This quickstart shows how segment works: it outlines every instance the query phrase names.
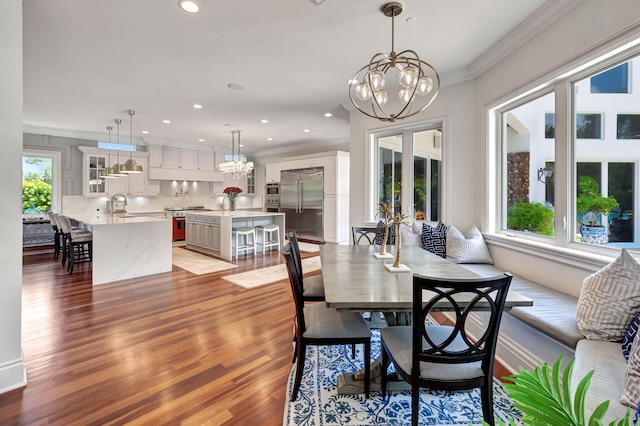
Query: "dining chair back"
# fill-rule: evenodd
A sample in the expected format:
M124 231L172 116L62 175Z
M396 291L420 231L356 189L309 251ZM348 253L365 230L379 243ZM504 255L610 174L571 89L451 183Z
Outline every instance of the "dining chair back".
M55 212L49 211L46 213L54 232L54 256L53 254L54 259L58 259L60 254L61 246L61 231L58 227L57 221L55 217Z
M366 323L360 314L353 312L340 312L321 303L305 304L302 292L302 280L292 254L293 249L290 241L282 248L282 253L285 258L286 265L295 306L294 329L295 353L293 359L296 364L294 384L291 391L290 400L294 401L297 397L300 387L306 355L306 347L310 345L352 345L352 356L355 356L354 345L364 344L365 392L367 399L369 395L370 365L371 333Z
M352 229L352 240L354 245L372 245L377 243L377 239L381 240L379 244L380 244L384 236L384 228L370 227L358 227L354 226Z
M483 417L488 424L494 425L493 395L493 368L499 328L512 276L506 273L496 277L480 277L474 280L445 280L425 277L415 274L413 278L413 310L411 326L393 327L381 330L382 350L382 391L386 393L387 369L392 360L398 374L412 386L412 424L417 426L419 417L419 388L423 387L435 390L466 390L480 388ZM452 316L453 325L432 325L431 313L442 310L442 301L448 302L448 309ZM470 319L470 312L483 311L481 330L477 330L477 322ZM472 339L469 330L472 325L476 326Z
M304 278L304 273L302 269L302 260L297 237L295 230L289 231L288 238L291 249L291 254L293 257L294 265L300 278L303 297L304 301L308 302L321 301L325 301L323 275L316 275Z

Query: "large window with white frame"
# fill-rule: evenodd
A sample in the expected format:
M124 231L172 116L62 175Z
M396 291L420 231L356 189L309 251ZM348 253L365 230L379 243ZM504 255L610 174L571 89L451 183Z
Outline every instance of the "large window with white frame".
M591 250L618 248L640 248L640 226L638 219L640 188L637 184L640 161L640 87L640 50L636 45L623 52L608 56L572 73L568 70L564 77L541 87L524 96L520 95L496 108L490 116L497 121L495 140L501 160L502 178L499 182L496 217L498 221L497 228L514 235L558 245Z
M438 221L441 217L441 202L442 136L441 125L417 128L401 129L391 132L386 132L374 135L373 164L375 164L373 180L376 203L391 203L395 213L403 213L415 219L433 221ZM371 214L376 216L374 207Z

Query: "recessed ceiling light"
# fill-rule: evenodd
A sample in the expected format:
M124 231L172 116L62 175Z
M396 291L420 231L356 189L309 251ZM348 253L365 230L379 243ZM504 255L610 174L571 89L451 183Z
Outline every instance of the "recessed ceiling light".
M268 120L267 119L263 119L262 118L261 123L266 124L268 123Z
M166 120L166 119L162 121L164 124L170 124L171 122L170 120Z
M179 0L178 3L180 9L186 12L191 13L195 13L199 11L199 7L198 3L194 0Z
M331 117L332 117L332 113L328 112L323 115L328 118Z
M199 142L205 142L205 139L199 138L201 139L198 139Z
M269 138L268 136L267 141L271 141L274 139L270 137Z
M230 89L235 90L243 90L244 88L245 87L240 84L236 83L230 83L226 86Z
M305 134L306 133L309 133L310 131L310 129L304 129Z
M143 134L149 134L149 131L144 130L140 132Z
M194 103L193 108L197 109L201 109L202 107L203 106L199 104L195 104Z

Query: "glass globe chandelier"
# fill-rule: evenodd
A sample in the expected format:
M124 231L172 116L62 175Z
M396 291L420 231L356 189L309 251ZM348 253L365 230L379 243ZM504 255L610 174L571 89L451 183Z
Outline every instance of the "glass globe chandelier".
M391 2L383 6L381 10L385 16L392 18L391 52L388 54L378 53L373 56L370 63L359 69L349 82L349 96L352 103L359 111L372 118L387 122L392 122L413 116L425 110L434 100L439 92L440 84L439 74L433 66L419 58L418 54L412 50L406 50L396 53L394 47L394 27L395 17L401 14L403 7L400 2ZM388 92L392 89L397 89L398 101L390 101Z
M240 150L241 146L240 141L240 130L235 130L231 132L232 134L232 152L229 160L219 163L218 170L224 173L225 177L232 178L236 178L236 179L245 177L253 170L254 166L253 162L247 162L246 157L240 154ZM238 138L238 152L235 151L235 139L236 133Z

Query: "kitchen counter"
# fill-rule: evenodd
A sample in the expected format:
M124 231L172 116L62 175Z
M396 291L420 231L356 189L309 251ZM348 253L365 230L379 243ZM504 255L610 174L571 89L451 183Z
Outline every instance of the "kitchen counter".
M172 223L171 218L167 219L147 216L132 216L128 214L105 214L101 215L76 215L70 217L93 232L92 282L94 285L172 271Z
M277 224L280 229L280 236L281 246L284 241L285 222L284 213L280 213L246 210L241 210L234 212L224 211L188 212L186 216L187 227L186 244L188 248L218 256L226 260L233 260L234 256L235 243L232 237L232 229L240 227L253 227L270 224ZM262 252L262 232L256 232L257 244L257 251ZM199 234L206 233L204 237Z

